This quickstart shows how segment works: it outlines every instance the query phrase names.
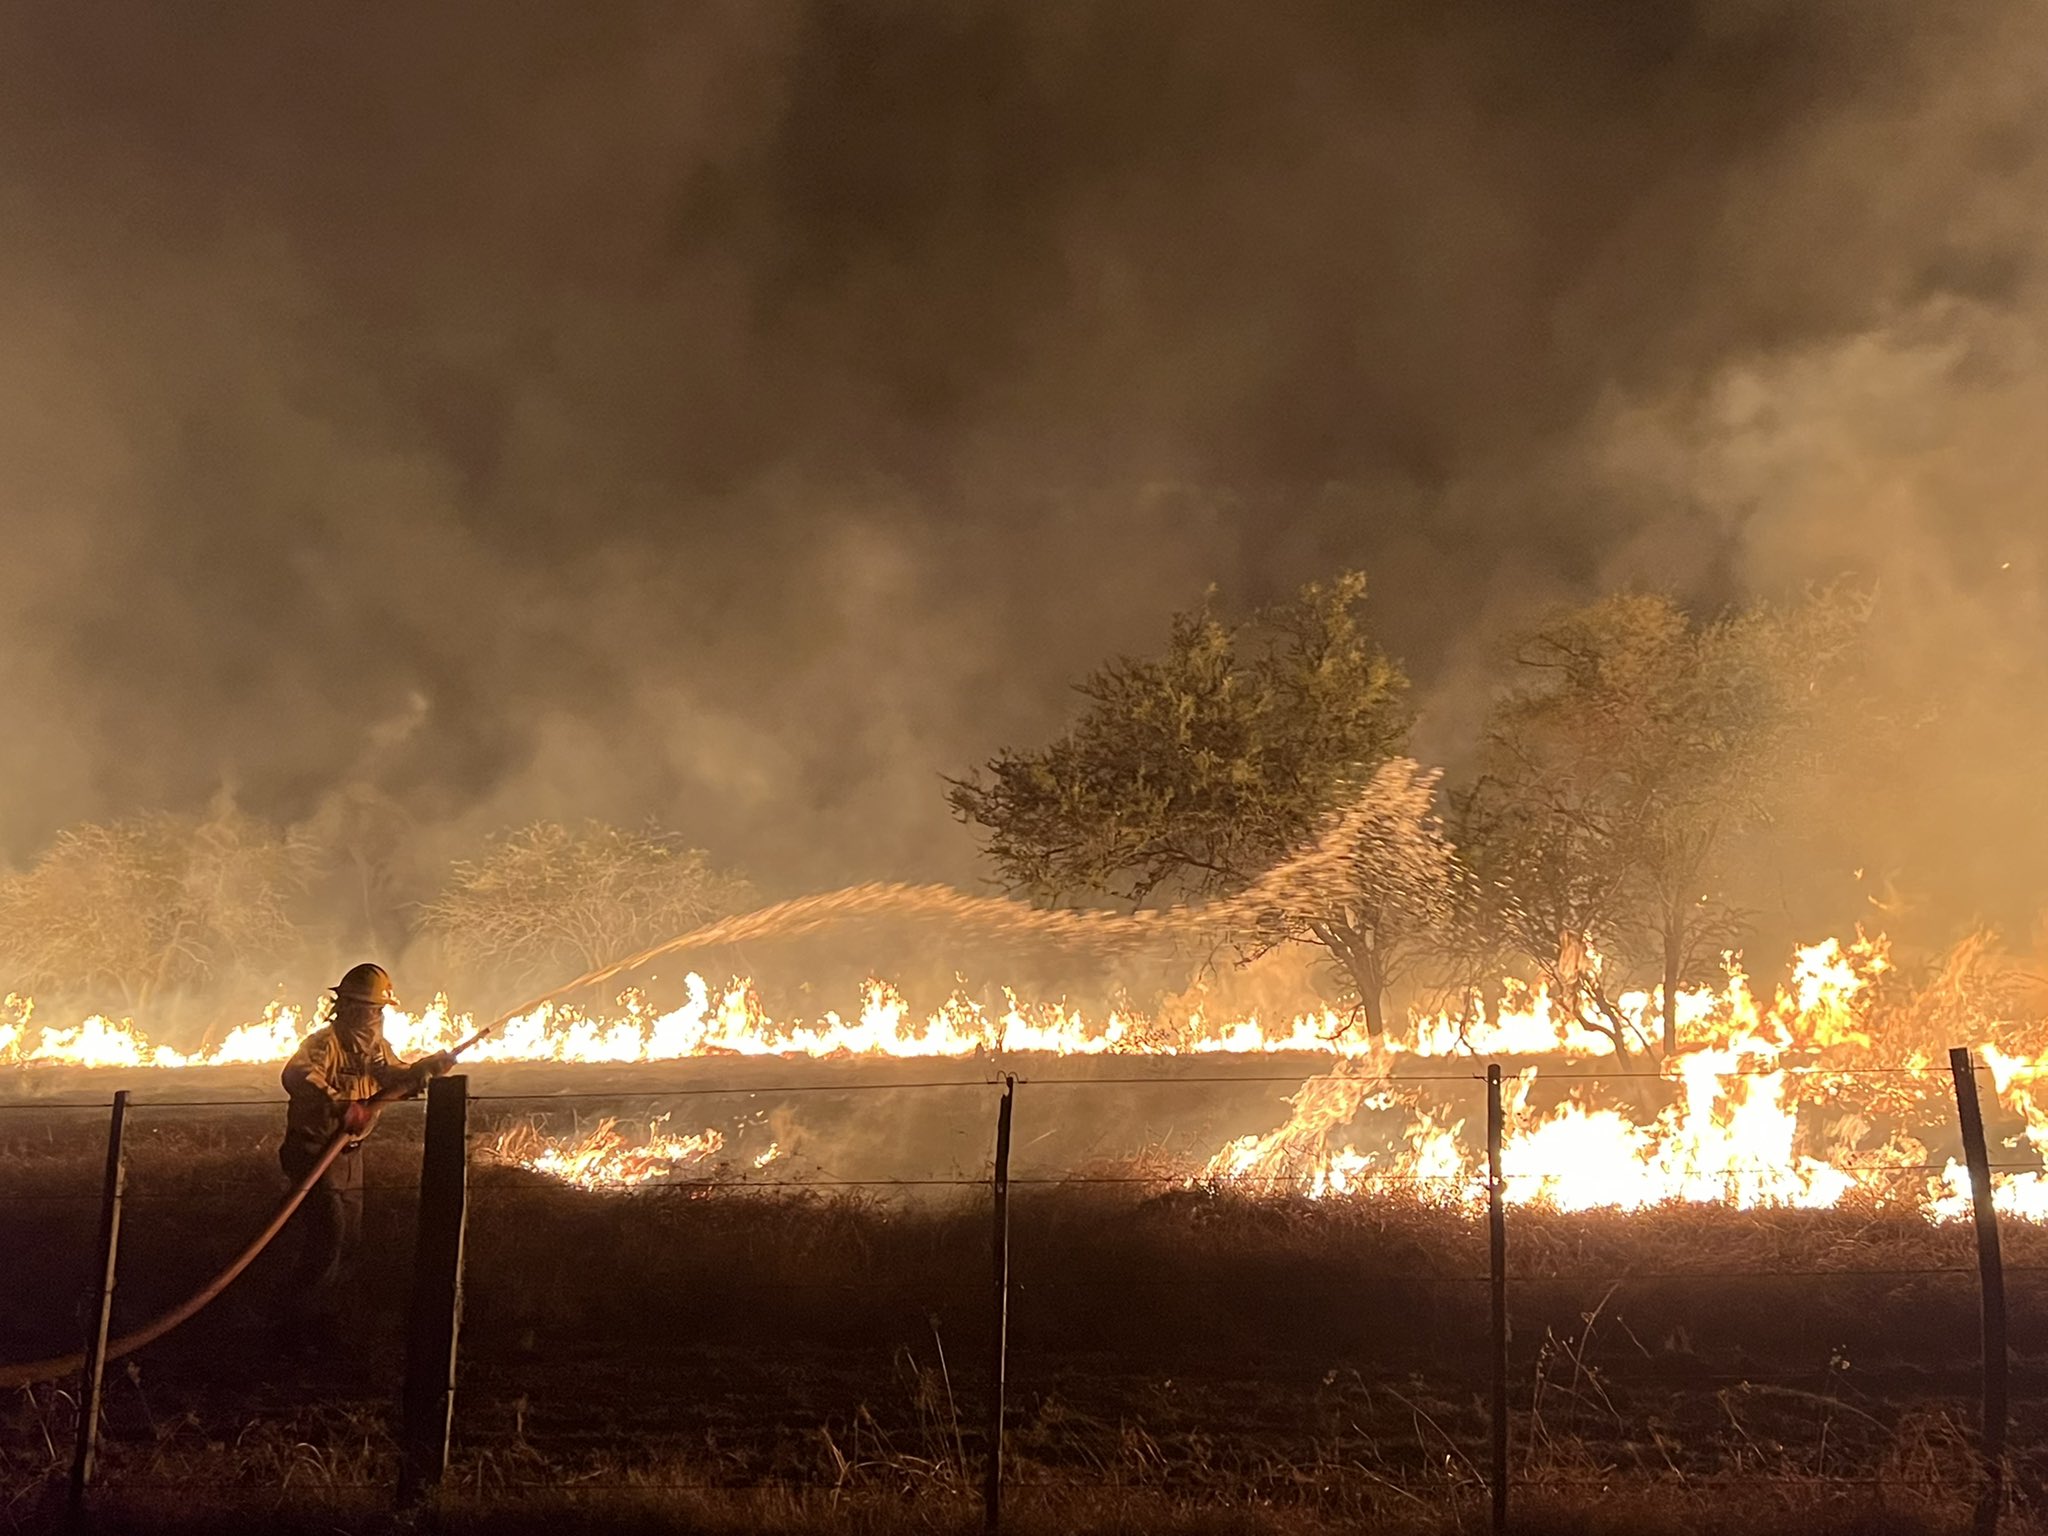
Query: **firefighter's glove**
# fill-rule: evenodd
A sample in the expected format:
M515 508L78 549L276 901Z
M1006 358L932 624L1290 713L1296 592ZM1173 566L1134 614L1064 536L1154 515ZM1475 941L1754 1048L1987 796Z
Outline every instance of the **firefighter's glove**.
M446 1052L439 1052L422 1059L417 1065L423 1077L433 1078L445 1075L454 1068L456 1061L452 1053Z
M341 1118L341 1128L352 1138L359 1138L367 1134L375 1118L374 1108L366 1101L352 1101L344 1107Z

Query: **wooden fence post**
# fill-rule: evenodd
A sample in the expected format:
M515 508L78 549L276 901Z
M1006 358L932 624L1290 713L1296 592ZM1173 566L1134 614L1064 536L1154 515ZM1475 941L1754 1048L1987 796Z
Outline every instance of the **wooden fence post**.
M1490 1064L1487 1071L1487 1168L1491 1316L1490 1331L1492 1390L1491 1454L1491 1527L1496 1536L1507 1529L1509 1491L1508 1329L1506 1275L1506 1236L1502 1158L1504 1135L1504 1109L1500 1065Z
M69 1489L69 1509L74 1520L82 1512L85 1496L95 1469L101 1409L103 1373L116 1277L125 1177L124 1136L129 1093L123 1089L114 1094L109 1125L96 1265L97 1287L87 1326L79 1395L77 1435Z
M1006 1074L998 1116L992 1179L993 1205L993 1330L991 1395L988 1412L986 1456L984 1474L984 1530L987 1536L996 1536L1000 1529L1007 1356L1007 1319L1009 1288L1009 1187L1015 1076Z
M467 1184L467 1076L451 1075L433 1079L429 1085L418 1211L414 1280L408 1324L403 1402L399 1500L402 1505L416 1504L444 1478L449 1461L461 1308Z
M1949 1053L1971 1187L1980 1279L1983 1391L1981 1442L1983 1480L1973 1526L1979 1536L1994 1536L2003 1502L2003 1476L2009 1400L2009 1361L2007 1311L2001 1251L1985 1133L1972 1056L1966 1048L1955 1048Z

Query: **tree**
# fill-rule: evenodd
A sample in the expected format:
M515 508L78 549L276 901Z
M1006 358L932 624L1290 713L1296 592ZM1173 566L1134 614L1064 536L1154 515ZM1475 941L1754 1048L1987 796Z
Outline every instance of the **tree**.
M409 935L410 910L423 892L412 886L417 874L412 852L419 829L400 802L367 781L347 780L328 792L296 831L320 851L325 877L320 893L336 911L350 910L351 919L338 925L344 938L368 944L373 952L398 954Z
M1164 654L1152 659L1117 658L1089 675L1077 689L1088 705L1067 732L1042 749L1003 751L950 786L948 798L956 816L985 830L984 849L1004 887L1050 903L1093 894L1139 906L1155 898L1205 900L1239 890L1293 848L1400 748L1410 727L1406 677L1369 636L1361 618L1366 579L1349 572L1234 624L1215 614L1213 591L1198 610L1174 616ZM1354 986L1374 1031L1398 947L1381 942L1406 902L1361 889L1359 902L1302 919L1298 935L1328 947ZM1389 779L1389 816L1408 802ZM1362 856L1361 875L1392 867Z
M1598 956L1656 967L1666 1052L1677 1049L1676 993L1695 966L1731 943L1742 922L1723 865L1733 843L1769 824L1788 784L1811 771L1825 751L1823 703L1867 610L1854 598L1827 591L1785 608L1761 605L1699 623L1667 596L1617 596L1562 614L1518 640L1513 655L1526 680L1497 702L1484 733L1479 780L1462 805L1462 843L1491 899L1490 916L1505 943L1535 962L1562 1001L1626 1052L1626 1025Z
M438 936L456 962L521 983L569 968L588 970L740 908L752 897L744 878L712 867L705 852L687 847L675 836L652 828L634 832L591 821L578 829L543 821L497 835L478 860L455 863L443 893L422 908L423 927Z
M1456 912L1463 871L1436 809L1438 773L1404 757L1386 761L1363 786L1342 797L1349 812L1345 888L1335 897L1324 891L1304 893L1302 901L1284 903L1269 938L1312 941L1329 950L1374 1039L1384 1034L1384 995L1420 955L1440 951Z
M314 872L316 854L305 839L250 819L223 802L202 819L155 814L64 829L32 869L0 881L0 961L16 984L40 989L115 989L130 1009L142 1009L170 990L221 980L234 967L276 962L290 954L305 938L292 908Z

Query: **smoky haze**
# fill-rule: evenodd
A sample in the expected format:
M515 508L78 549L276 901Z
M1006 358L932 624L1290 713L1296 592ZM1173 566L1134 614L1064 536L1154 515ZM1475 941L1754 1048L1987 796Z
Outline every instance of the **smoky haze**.
M1423 754L1456 762L1490 685L1496 636L1548 602L1655 584L1710 605L1847 575L1877 587L1883 672L1942 701L1860 816L1915 809L1831 842L1831 857L1907 869L1920 901L2011 913L2048 852L2039 697L2048 664L2043 476L2043 12L2018 0L1374 5L796 3L11 6L0 12L0 709L0 851L21 862L64 822L234 793L247 810L298 820L346 783L375 783L411 810L430 858L522 817L658 818L775 887L978 873L971 838L947 820L937 775L1058 728L1072 679L1111 651L1147 648L1210 581L1251 602L1351 564L1371 572L1378 623L1420 683Z

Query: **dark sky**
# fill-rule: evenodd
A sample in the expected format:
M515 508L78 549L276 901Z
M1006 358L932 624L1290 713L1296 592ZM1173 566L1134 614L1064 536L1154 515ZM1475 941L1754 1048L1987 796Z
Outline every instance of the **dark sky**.
M0 854L24 859L63 821L157 805L195 808L226 783L252 811L299 818L340 783L373 780L409 804L438 848L527 815L658 817L779 885L973 872L971 840L946 819L937 775L1058 726L1071 680L1109 651L1149 646L1210 580L1249 602L1350 564L1372 573L1380 625L1424 685L1426 748L1453 753L1475 710L1491 636L1540 604L1627 582L1668 585L1710 603L1851 571L1885 585L1902 658L2027 679L2042 655L2043 506L2043 9L2017 0L1514 0L1389 4L1179 0L291 5L150 3L0 7Z

